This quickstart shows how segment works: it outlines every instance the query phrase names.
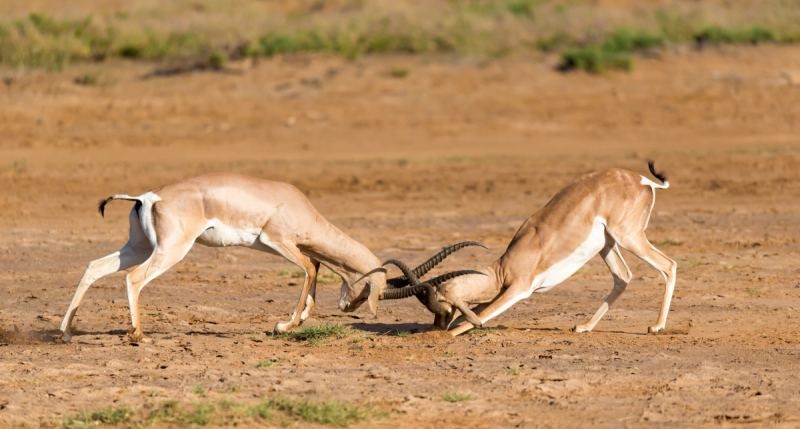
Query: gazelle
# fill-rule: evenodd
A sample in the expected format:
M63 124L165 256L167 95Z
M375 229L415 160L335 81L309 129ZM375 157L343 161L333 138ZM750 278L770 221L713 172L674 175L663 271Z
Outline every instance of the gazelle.
M368 249L345 234L321 216L304 195L290 184L263 180L229 173L216 173L197 177L156 189L137 197L115 195L101 202L99 208L102 216L106 204L113 200L128 200L136 202L129 215L130 227L129 242L117 252L89 263L60 327L65 342L71 338L70 326L80 303L91 284L103 276L139 265L127 275L127 289L132 325L130 336L133 341L147 340L142 331L138 305L139 294L145 285L183 259L195 242L212 247L243 246L282 257L303 269L305 276L300 299L289 321L275 324L275 332L285 332L306 320L315 303L316 276L321 263L343 278L339 307L345 311L355 311L366 299L375 315L377 301L386 284L386 274L379 261Z
M657 323L647 329L649 333L664 330L676 279L676 263L650 244L644 233L655 201L655 189L666 189L670 185L662 173L657 173L651 161L648 169L663 185L627 170L614 169L588 174L579 178L563 189L543 208L528 219L520 228L502 256L488 267L480 271L484 276L464 275L436 287L436 299L429 300L425 305L436 314L434 324L444 329L448 329L457 309L463 315L456 320L458 325L448 332L455 336L482 325L535 292L546 292L572 275L598 252L612 273L614 284L612 291L592 317L587 321L574 327L575 332L591 331L625 289L632 276L618 248L624 248L651 265L661 272L667 282ZM468 309L468 304L481 304L472 310Z

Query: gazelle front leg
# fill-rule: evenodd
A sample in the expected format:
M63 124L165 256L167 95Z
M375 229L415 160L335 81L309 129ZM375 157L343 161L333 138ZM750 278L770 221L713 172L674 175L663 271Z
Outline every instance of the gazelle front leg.
M305 272L305 278L299 301L297 306L288 322L278 322L274 329L274 333L283 333L301 324L303 311L307 304L312 285L316 284L317 269L318 265L313 264L307 257L303 255L297 247L291 244L281 244L275 243L273 245L286 259L302 268ZM313 307L313 297L311 301Z
M599 252L601 256L611 272L614 280L614 285L611 292L603 303L590 320L582 324L576 325L572 330L576 332L586 332L591 331L605 314L610 307L625 290L632 277L631 273L620 253L616 243L612 242L610 246L605 247Z
M302 313L301 312L300 323L301 325L309 316L311 311L315 306L315 296L317 280L317 276L314 276L310 290L306 300L305 307ZM319 273L320 262L316 260L311 260L314 267L315 272Z
M477 316L480 323L484 324L505 311L519 301L530 296L532 292L529 285L519 284L510 286L499 298L487 305ZM468 331L475 326L471 323L466 321L463 315L454 321L460 324L449 332L452 336L456 336Z

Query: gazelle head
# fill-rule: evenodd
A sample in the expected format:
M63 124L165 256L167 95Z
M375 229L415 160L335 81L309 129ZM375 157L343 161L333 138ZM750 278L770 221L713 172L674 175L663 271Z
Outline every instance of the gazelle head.
M437 291L437 287L457 277L469 274L476 274L485 275L485 273L467 270L450 272L421 283L419 279L443 260L450 254L464 247L471 246L486 247L476 242L464 242L446 248L413 270L401 261L393 259L385 262L384 265L392 264L396 266L403 272L403 276L390 279L386 282L386 290L380 294L380 299L388 300L404 299L415 295L430 311L438 315L452 314L453 310L449 304L440 300L441 296Z
M341 293L339 303L339 310L346 312L352 312L359 308L365 301L369 302L370 311L377 316L377 302L386 286L387 282L386 277L386 270L381 267L368 272L366 275L355 274L347 276L342 276L343 280L341 287Z

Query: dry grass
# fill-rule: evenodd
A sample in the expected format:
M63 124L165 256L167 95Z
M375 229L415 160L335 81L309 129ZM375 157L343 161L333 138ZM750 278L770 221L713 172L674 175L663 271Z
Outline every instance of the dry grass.
M167 2L144 1L102 6L87 0L71 2L69 9L55 0L29 2L4 2L0 6L0 63L13 66L42 67L57 71L70 62L119 56L152 60L190 58L204 62L211 69L223 69L227 60L247 55L271 55L304 51L326 51L352 58L371 53L450 53L494 57L573 48L565 53L565 65L597 72L610 68L631 69L630 54L619 53L666 43L683 42L722 43L800 42L800 8L797 1L766 0L757 2L743 0L724 2L681 2L670 5L646 4L617 8L599 6L589 1L478 0L439 0L423 2L385 0L275 1L270 2L197 0ZM628 41L647 41L644 45L633 44L623 49L606 49L619 33Z

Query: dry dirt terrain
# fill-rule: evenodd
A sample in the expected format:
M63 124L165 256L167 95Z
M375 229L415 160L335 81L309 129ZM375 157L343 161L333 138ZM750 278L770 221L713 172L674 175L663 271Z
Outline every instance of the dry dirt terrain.
M152 77L153 65L121 61L73 66L62 73L5 73L0 99L0 427L57 426L65 417L110 406L143 409L169 400L254 403L274 397L367 404L383 413L353 427L697 427L701 426L800 427L800 180L800 47L764 46L667 51L657 58L637 58L636 71L598 76L553 71L557 57L523 60L374 57L351 62L322 55L287 56L257 63L231 63L226 71ZM549 293L534 295L487 324L492 330L456 338L429 329L433 317L415 300L381 303L377 320L364 308L348 315L337 310L338 284L320 285L317 306L307 324L340 323L356 332L315 345L269 335L275 323L289 317L302 283L288 262L249 250L195 247L185 260L147 286L141 294L143 325L154 344L130 344L126 335L130 322L122 272L103 278L90 289L76 319L82 334L66 345L56 342L58 326L87 263L119 249L126 242L129 202L110 203L104 220L97 213L97 200L116 193L138 195L154 187L207 172L228 171L292 183L303 191L325 217L384 259L397 258L417 264L447 244L477 239L490 249L468 248L449 258L433 272L481 268L502 254L519 225L576 176L600 169L620 166L647 175L647 158L667 173L672 187L658 192L648 238L680 265L666 336L644 334L657 317L664 285L655 269L625 253L635 279L593 333L575 334L568 329L590 317L612 288L612 277L599 257ZM309 427L307 421L250 421L248 425ZM97 86L77 85L74 79L97 72ZM449 403L442 397L453 392L472 396L472 400ZM389 67L408 67L408 78L391 77ZM263 360L278 364L255 368Z

